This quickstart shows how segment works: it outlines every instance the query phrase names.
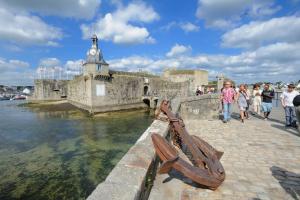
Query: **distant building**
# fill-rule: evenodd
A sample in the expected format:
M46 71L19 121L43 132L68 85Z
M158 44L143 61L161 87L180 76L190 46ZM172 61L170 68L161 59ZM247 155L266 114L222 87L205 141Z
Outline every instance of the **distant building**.
M184 82L186 81L190 83L190 90L191 92L195 92L197 88L197 87L202 86L208 85L208 71L204 70L199 70L173 69L168 69L164 71L163 76L165 78L173 82Z
M31 100L57 100L66 98L70 103L91 113L103 112L129 109L145 107L147 105L154 108L160 99L171 99L177 96L185 97L189 94L190 83L195 85L207 83L207 75L206 77L206 81L199 81L201 78L199 72L194 72L193 75L185 74L194 80L188 81L175 81L171 78L167 79L157 76L141 72L125 72L110 70L108 65L104 59L102 52L98 44L98 39L95 34L92 38L92 43L91 48L87 51L86 60L83 66L83 74L75 76L72 80L47 80L39 79L35 80L35 91Z
M31 94L31 90L27 88L25 88L22 92L23 94L30 95Z

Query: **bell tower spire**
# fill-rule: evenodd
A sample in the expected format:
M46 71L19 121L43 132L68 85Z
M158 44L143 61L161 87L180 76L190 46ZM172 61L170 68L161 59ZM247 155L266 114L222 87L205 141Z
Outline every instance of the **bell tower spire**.
M98 49L98 39L96 34L94 34L91 39L92 39L92 47L93 47L97 49Z
M87 52L87 56L86 61L84 65L84 73L86 74L90 73L94 74L99 73L104 74L108 74L109 71L108 66L109 66L105 61L103 57L102 52L98 45L98 38L96 34L95 34L91 37L92 43L91 47Z

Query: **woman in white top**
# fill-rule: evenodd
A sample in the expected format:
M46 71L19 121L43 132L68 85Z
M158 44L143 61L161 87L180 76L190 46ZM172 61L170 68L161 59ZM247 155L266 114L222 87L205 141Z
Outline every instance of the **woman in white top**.
M261 97L261 93L259 85L255 84L257 85L254 85L252 96L253 96L253 108L255 113L259 115L260 115L261 107L261 101L262 103Z

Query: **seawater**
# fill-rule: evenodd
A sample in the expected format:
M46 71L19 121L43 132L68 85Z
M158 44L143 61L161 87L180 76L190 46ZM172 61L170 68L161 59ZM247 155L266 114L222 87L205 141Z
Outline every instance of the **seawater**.
M2 101L0 104L0 200L7 200L18 199L43 200L84 199L92 192L96 185L103 181L115 165L135 142L151 123L153 118L149 111L136 111L106 114L95 117L90 117L86 114L76 109L69 109L65 111L46 110L21 106L17 102L7 101Z

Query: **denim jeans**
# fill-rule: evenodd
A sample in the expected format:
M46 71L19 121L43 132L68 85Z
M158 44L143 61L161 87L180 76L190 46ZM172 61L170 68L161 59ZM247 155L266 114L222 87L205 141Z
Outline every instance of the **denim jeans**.
M295 125L296 123L296 111L295 107L291 106L286 106L285 108L286 124L287 125Z
M224 114L224 121L229 121L231 118L232 103L225 103L223 104L224 108L223 110Z
M298 123L300 123L300 106L299 106L297 107L296 108L296 115L298 119ZM300 133L300 126L298 126L298 130Z

